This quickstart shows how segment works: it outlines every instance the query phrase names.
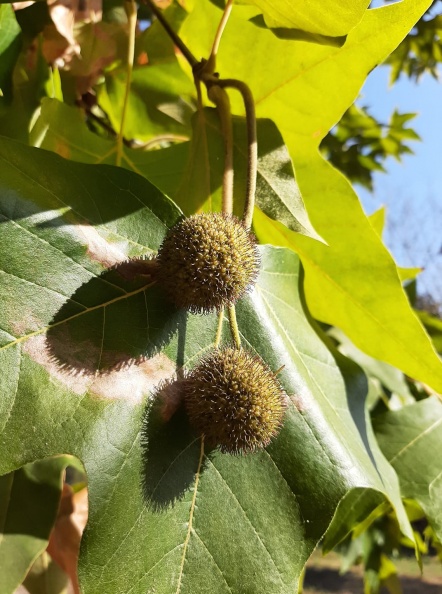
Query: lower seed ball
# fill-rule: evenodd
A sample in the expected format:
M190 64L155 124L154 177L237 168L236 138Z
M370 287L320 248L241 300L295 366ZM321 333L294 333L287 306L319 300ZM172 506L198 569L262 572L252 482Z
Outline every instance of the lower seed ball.
M208 313L234 303L246 293L255 283L259 269L259 256L253 236L236 217L219 213L205 213L192 216L182 220L169 230L158 252L157 261L158 265L157 280L173 303L194 313Z
M286 407L286 395L275 375L260 357L251 354L244 350L227 347L212 351L192 370L184 381L184 397L189 419L194 428L204 435L210 445L218 446L222 452L236 454L253 452L267 446L277 434L281 426Z

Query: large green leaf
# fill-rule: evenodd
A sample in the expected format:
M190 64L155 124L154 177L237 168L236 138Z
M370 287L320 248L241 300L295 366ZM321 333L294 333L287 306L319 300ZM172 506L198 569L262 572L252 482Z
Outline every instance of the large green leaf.
M374 423L375 432L380 445L385 455L396 471L399 477L403 496L417 500L427 516L439 539L442 540L442 461L439 454L442 447L442 402L436 397L432 397L397 411L391 411L375 418Z
M326 0L320 3L316 2L294 3L289 0L247 0L248 3L258 6L264 14L266 22L269 27L280 28L290 28L297 29L311 33L333 37L344 36L359 23L370 3L370 0Z
M0 477L0 591L4 594L13 594L25 577L29 569L37 557L46 549L51 531L57 515L62 485L62 474L69 461L68 457L62 456L55 458L29 464L20 469Z
M309 307L316 318L341 328L357 346L375 358L380 359L431 385L437 390L442 390L441 364L427 336L408 303L393 260L365 215L355 194L347 180L320 156L318 149L319 142L355 99L368 73L389 54L428 7L429 0L405 0L385 8L367 11L360 24L351 31L344 46L340 49L278 39L265 29L257 29L243 17L243 8L234 9L223 39L218 58L218 69L222 77L234 77L247 81L255 96L258 116L274 119L289 149L295 166L296 178L314 228L326 242L328 246L291 232L257 213L255 220L255 229L261 241L290 247L298 252L306 270L306 296ZM200 3L183 25L182 34L197 55L207 54L220 12L208 0ZM232 103L239 114L243 109L242 105L232 92ZM253 60L249 57L253 46Z
M364 413L365 377L353 363L350 369L339 359L344 374L307 320L298 292L299 260L290 249L262 248L262 271L255 291L238 306L238 321L244 345L259 353L274 370L285 365L279 376L290 397L282 433L266 451L245 457L230 456L204 448L202 440L189 429L184 413L171 399L145 408L155 385L183 365L191 367L214 342L218 316L187 316L171 307L143 276L144 266L121 264L122 258L155 251L167 227L180 215L177 208L144 179L122 169L72 163L50 153L5 141L0 142L1 178L2 308L0 313L1 409L0 473L9 472L29 461L65 452L81 459L88 475L90 512L80 554L80 576L84 594L143 594L149 590L158 592L280 594L293 592L307 558L332 521L337 506L364 493L367 498L364 515L385 499L393 502L405 534L412 535L400 500L396 477L373 441ZM224 340L230 339L225 321ZM341 525L341 514L331 526Z

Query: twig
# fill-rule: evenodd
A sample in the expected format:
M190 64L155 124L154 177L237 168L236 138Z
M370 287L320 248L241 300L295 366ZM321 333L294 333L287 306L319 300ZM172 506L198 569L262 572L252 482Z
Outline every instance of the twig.
M216 57L219 49L220 41L229 18L232 8L233 4L233 0L227 0L223 15L217 29L214 40L212 48L211 53L207 62L208 66L208 69L214 72L216 68Z
M137 20L137 6L134 0L126 0L125 4L125 8L128 19L129 35L128 42L127 63L126 86L120 124L120 128L117 139L116 165L120 167L123 153L124 129L132 76L135 48L135 36Z
M156 17L166 31L173 42L179 49L190 65L193 68L199 63L186 45L184 43L179 36L172 28L164 17L162 11L158 8L153 0L142 0L150 9Z
M222 191L222 212L226 214L232 214L233 210L233 183L234 179L233 160L233 131L229 97L226 91L217 85L211 85L208 90L208 96L217 107L218 113L220 119L222 135L224 140L224 165Z
M115 138L117 137L117 133L109 123L99 116L92 112L91 108L87 105L81 100L77 100L76 105L84 110L88 117L101 127L110 135ZM130 142L125 140L124 140L124 142Z
M255 107L252 93L248 86L244 82L233 79L216 79L211 84L216 84L223 88L233 88L237 90L241 93L245 107L247 128L248 156L247 187L243 219L246 227L250 228L252 223L255 200L257 169L258 158L257 151L257 143L256 120Z

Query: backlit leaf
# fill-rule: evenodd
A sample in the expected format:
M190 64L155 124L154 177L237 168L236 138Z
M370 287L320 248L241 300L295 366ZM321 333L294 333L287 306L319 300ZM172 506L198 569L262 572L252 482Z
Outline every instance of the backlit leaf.
M361 350L400 369L412 377L425 381L437 390L442 391L442 366L423 328L409 305L393 260L366 217L354 192L347 180L319 155L318 146L321 140L354 101L368 73L390 53L429 6L429 0L404 0L399 3L366 12L362 20L350 33L343 48L335 48L280 40L264 29L258 29L243 18L241 6L234 10L224 35L218 58L218 68L221 76L247 80L254 94L258 116L273 118L281 132L294 162L296 177L312 224L328 246L294 233L258 213L255 219L255 230L261 242L291 247L300 255L306 272L306 299L314 317L341 328ZM197 54L206 55L220 12L208 1L202 3L183 24L182 33ZM238 112L243 112L243 106L232 92L232 102ZM254 47L253 61L249 57L249 47Z

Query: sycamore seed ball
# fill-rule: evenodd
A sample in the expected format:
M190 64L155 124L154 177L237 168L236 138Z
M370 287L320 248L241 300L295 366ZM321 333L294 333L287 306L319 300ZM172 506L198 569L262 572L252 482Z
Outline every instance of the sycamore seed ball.
M197 431L204 435L209 445L218 446L222 452L235 454L248 453L264 448L279 433L286 407L286 395L275 375L260 357L251 354L244 350L227 347L209 353L189 374L184 383L184 397L189 419Z
M259 269L259 255L252 235L236 217L219 213L205 213L192 216L182 220L169 230L159 250L157 259L158 267L158 281L170 299L178 307L187 309L193 313L208 313L234 303L246 293L255 283Z

